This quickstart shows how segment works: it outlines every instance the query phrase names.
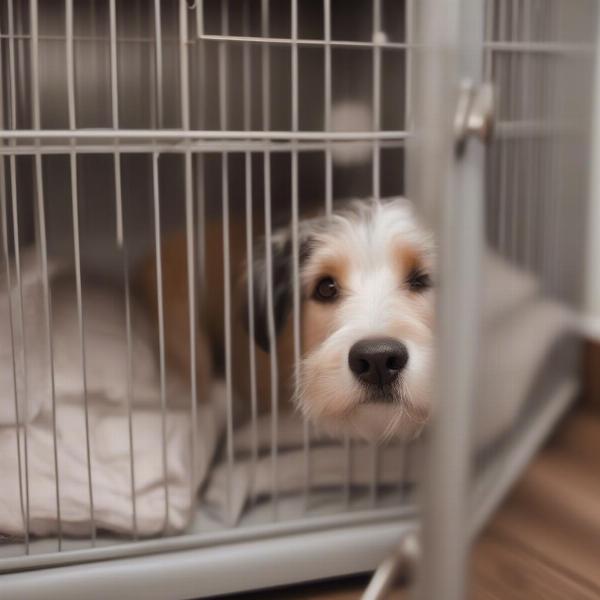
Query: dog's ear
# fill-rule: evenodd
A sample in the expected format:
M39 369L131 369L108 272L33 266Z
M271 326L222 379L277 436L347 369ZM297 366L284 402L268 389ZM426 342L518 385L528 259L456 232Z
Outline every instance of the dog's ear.
M253 336L257 345L266 352L270 352L269 314L266 242L264 237L254 245L251 269L252 282L248 282L248 268L244 276L244 300L242 312L242 320L248 333ZM290 314L293 303L293 255L291 231L287 228L276 231L271 237L271 247L272 301L275 336L280 334ZM310 242L301 230L299 234L299 257L300 265L308 257ZM252 289L253 307L252 305L253 318L250 314L248 295L249 285ZM252 327L249 323L252 318Z
M245 302L243 303L242 320L248 333L253 336L257 345L266 352L270 351L269 317L267 254L266 239L261 239L254 245L251 268L246 270L244 277L244 286ZM275 336L279 334L285 323L290 312L292 303L292 248L290 232L286 230L279 230L271 238L271 247L272 301ZM249 306L248 297L248 289L252 290L253 306Z

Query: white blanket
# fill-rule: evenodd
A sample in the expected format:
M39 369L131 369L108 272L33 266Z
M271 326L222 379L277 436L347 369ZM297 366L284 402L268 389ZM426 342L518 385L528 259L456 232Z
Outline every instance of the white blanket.
M83 368L75 287L65 268L54 270L52 284L52 307L54 380L56 415L56 449L53 423L51 381L42 374L49 373L48 346L42 342L46 324L43 314L35 314L34 308L43 303L34 280L25 290L24 304L32 308L25 313L35 318L27 327L37 326L38 341L32 329L27 347L28 385L19 380L20 404L30 410L21 413L20 442L20 463L17 450L17 428L12 424L0 425L0 534L18 536L24 535L27 517L27 494L29 498L29 532L36 535L50 535L58 532L56 469L57 462L62 533L89 536L91 529L91 507L89 489L89 473L92 480L93 517L96 528L122 533L136 531L142 536L184 530L193 515L196 490L205 478L223 428L225 400L219 386L215 384L211 401L198 404L197 453L192 461L189 386L170 373L167 378L165 420L166 464L163 470L162 435L163 415L156 355L157 341L155 332L140 309L132 302L132 430L136 520L134 526L128 406L128 360L125 321L125 303L122 291L100 284L86 283L83 298L89 441L89 471L86 438ZM0 366L4 378L1 399L8 422L14 421L14 390L11 352L5 349ZM168 515L166 508L165 482L168 482Z

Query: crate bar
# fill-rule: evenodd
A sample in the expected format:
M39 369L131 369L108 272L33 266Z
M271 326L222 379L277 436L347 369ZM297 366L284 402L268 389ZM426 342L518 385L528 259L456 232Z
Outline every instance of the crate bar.
M123 254L123 269L125 300L127 357L126 365L128 432L129 454L129 467L131 487L132 519L133 538L137 540L137 509L135 487L135 472L133 442L133 366L131 320L131 306L129 274L128 253L124 245L121 164L119 149L115 149L113 154L116 219L116 239L118 246L122 248ZM109 7L110 35L111 104L112 124L114 131L119 129L118 79L117 46L116 7L115 0L110 0ZM73 93L73 106L75 106L74 93L74 85L72 85ZM70 77L70 83L74 83L74 76ZM70 129L75 129L74 122Z
M550 239L549 225L550 204L551 198L554 191L553 170L552 158L553 154L553 139L543 140L541 147L540 178L540 199L544 198L540 203L540 216L541 228L539 256L539 271L544 290L547 294L549 255L546 240ZM548 129L552 126L552 117L551 113L554 103L553 94L548 85L549 66L548 61L540 61L537 82L540 106L540 113L538 117ZM547 15L545 19L540 19L538 27L543 31Z
M13 393L15 417L15 435L17 459L18 487L22 521L26 531L24 548L25 554L29 554L29 541L25 502L23 479L24 467L21 452L21 428L24 424L20 419L19 396L17 378L16 351L13 306L12 300L13 294L11 270L8 240L5 166L5 161L3 157L0 161L0 213L3 252L6 271L6 294L8 305L11 353L11 364L13 380ZM2 99L4 90L0 88L0 119L3 112Z
M93 477L91 455L89 419L89 403L88 394L84 318L81 266L81 251L79 225L79 214L77 156L73 141L69 156L72 214L73 239L78 327L79 333L79 347L81 356L85 435L86 441L86 461L88 480L88 492L90 512L90 534L92 548L96 542L96 531L93 490ZM73 37L73 0L66 0L65 4L66 26L66 56L68 109L69 127L71 131L76 129L75 91Z
M383 35L381 16L381 0L373 0L373 29L372 38L373 42L372 63L373 74L372 85L373 118L372 127L374 132L381 131L381 48L379 43ZM380 147L377 138L374 138L372 149L372 193L375 200L380 200L381 190L380 163ZM375 444L371 444L371 478L369 495L371 506L375 506L377 501L377 493L379 482L379 447Z
M155 49L156 73L156 88L157 110L157 116L156 123L158 128L162 127L163 115L163 43L162 36L161 13L160 0L154 0ZM156 134L161 132L148 130L149 137L156 139Z
M117 51L116 1L116 0L110 0L109 5L110 37L110 61L111 83L111 100L112 126L117 131L119 126L118 74ZM116 211L116 233L117 243L120 248L123 244L123 218L122 201L121 170L120 157L117 149L114 153L115 187Z
M508 235L508 243L507 256L515 261L519 261L518 250L518 231L520 200L519 196L522 177L521 171L522 151L522 143L520 141L514 144L510 153L511 162L510 167L510 195L508 199L510 206L508 217L510 224ZM511 118L516 120L520 118L519 109L519 97L522 92L519 86L520 81L518 75L523 57L519 54L514 53L509 56L509 71L510 83L507 87L510 94L509 111ZM513 42L518 40L519 32L519 0L511 0L510 38Z
M136 482L135 473L133 442L133 407L134 397L133 374L132 331L130 282L129 261L127 245L123 244L123 274L125 297L125 318L127 353L127 369L126 373L127 395L127 410L129 454L130 489L132 508L132 536L134 540L138 540L137 509Z
M121 129L117 131L106 129L89 129L73 131L67 130L5 130L0 130L0 139L19 140L39 140L69 138L80 140L90 140L105 139L109 140L132 139L152 141L157 140L186 140L190 139L211 140L226 140L299 141L309 141L354 142L376 140L403 140L408 137L407 132L390 130L384 131L329 132L305 131L294 132L290 131L275 131L194 130L185 131L178 129L146 130L142 129Z
M186 243L187 261L188 304L190 359L191 368L190 373L191 457L190 482L190 500L193 507L196 495L195 483L196 479L197 433L198 422L197 409L198 398L197 393L197 333L196 316L197 312L196 289L196 271L194 245L194 222L192 168L192 156L189 146L184 153ZM189 82L188 45L188 6L186 0L180 0L179 6L180 52L181 116L182 126L185 131L190 128Z
M205 214L206 200L204 174L204 164L205 160L203 154L197 154L195 158L195 179L197 215L197 235L196 239L198 282L200 289L205 289L206 256L205 233ZM195 42L198 65L196 71L195 85L198 92L198 116L197 125L202 131L205 127L206 97L206 60L205 45L199 38ZM203 0L197 0L195 8L196 24L196 33L203 32L204 23Z
M405 31L406 50L405 55L405 68L406 72L405 79L405 85L406 89L405 98L405 105L404 126L405 130L409 132L413 131L412 118L412 108L413 94L412 90L413 76L413 67L414 57L413 52L414 42L413 35L415 10L414 5L414 0L406 0ZM408 166L405 160L405 174ZM403 181L407 181L406 173Z
M204 170L204 154L198 153L195 157L195 180L196 192L197 230L197 271L198 281L200 289L205 289L206 269L205 219L205 208L206 204L205 199ZM197 151L209 148L202 148L197 144L193 144L193 150ZM170 152L169 148L163 148L162 152Z
M25 556L30 553L30 541L29 537L30 519L29 475L28 470L28 406L29 402L27 356L25 332L23 292L22 288L17 203L16 159L12 153L9 158L9 167L11 195L13 238L16 279L20 312L19 326L22 340L21 345L23 370L24 410L24 418L22 423L23 435L23 465L21 462L19 420L16 411L18 460L19 468L23 467L24 483L24 504L23 521L25 530L24 541ZM7 10L9 40L8 51L10 100L9 107L9 119L12 129L17 128L16 107L16 89L13 0L9 0ZM4 205L2 209L3 219L7 218L6 207L6 193L4 183L2 189L2 198ZM10 270L7 265L7 282L11 290ZM5 182L5 166L3 160L1 181ZM13 375L15 379L15 399L16 397L16 371L13 363ZM12 316L11 297L9 291L9 311ZM14 339L13 328L13 322L11 316L11 335ZM6 230L5 237L7 236L7 225L3 224ZM21 473L19 469L19 480L21 483ZM12 346L14 354L14 342ZM6 253L8 258L8 249Z
M161 426L162 448L162 458L163 476L165 480L164 494L165 504L165 520L163 529L165 533L168 525L169 503L169 492L167 476L166 437L166 418L165 365L164 316L162 278L162 266L160 228L160 214L158 152L153 152L152 159L153 194L155 234L157 291L159 334L160 401L162 416ZM155 65L156 71L156 127L161 128L163 117L163 47L161 13L160 0L154 0Z
M331 27L331 0L324 0L324 35L325 39L324 54L325 65L324 66L324 127L327 134L330 134L332 129L332 84ZM327 144L325 156L326 160L325 210L327 217L331 215L333 208L333 171L332 150L330 144Z
M253 223L253 203L252 154L250 150L246 150L244 155L245 163L246 256L246 267L248 315L248 342L250 385L251 420L251 474L250 479L252 486L255 478L258 460L258 414L256 364L254 286L254 272L253 268L254 256ZM243 122L245 130L251 130L251 67L250 44L244 44L243 49ZM246 34L249 29L249 0L244 3L243 22L243 29Z
M525 232L523 261L526 268L535 269L535 249L536 239L534 223L534 217L537 201L535 190L537 178L536 166L536 149L537 145L532 138L528 137L525 141L526 164L529 166L526 172L524 198L525 206ZM523 92L523 111L522 118L532 118L535 113L535 106L532 88L534 84L535 65L533 56L525 54L523 58L523 67L520 86ZM532 11L530 2L525 2L523 9L523 36L528 44L532 42Z
M55 390L54 367L53 330L50 287L49 280L43 182L42 158L39 149L35 154L35 191L37 202L37 211L40 259L43 285L44 307L46 323L46 330L50 367L52 415L53 449L57 527L57 541L58 551L62 551L62 524L60 498L60 491L56 407L56 395ZM34 130L40 130L41 123L40 116L39 61L38 26L38 7L37 0L30 0L31 40L31 74L32 96L32 110Z
M27 349L24 314L24 306L20 252L19 228L18 219L16 160L14 156L11 156L9 165L10 169L11 197L13 236L13 242L16 277L20 310L20 320L19 324L22 342L22 356L24 387L24 395L25 405L23 427L24 463L25 489L25 546L26 554L30 553L30 538L29 534L30 524L29 466L28 439L28 413L29 397L28 380Z
M270 148L265 144L264 157L264 196L265 258L268 332L269 341L271 409L271 495L273 520L277 520L278 514L278 371L277 346L274 311L273 294L272 222L271 209L271 173ZM262 107L263 133L268 140L270 125L270 54L268 45L264 43L261 47L262 73ZM269 0L261 0L261 32L264 37L268 37L269 25Z
M412 89L413 83L413 64L415 60L415 56L413 50L414 43L415 11L414 0L406 0L405 11L405 28L404 33L406 45L405 60L405 100L404 127L407 132L413 132L414 128L412 111L413 93ZM409 443L404 443L398 455L400 480L399 485L400 501L405 500L404 495L404 489L408 475L407 471L408 467L408 453ZM404 188L409 178L409 161L404 151ZM405 191L404 195L409 196Z
M155 252L157 293L158 319L159 354L160 390L161 426L162 464L164 484L165 511L163 533L167 531L169 520L169 490L167 474L167 457L166 442L167 438L166 427L166 377L165 354L165 336L163 290L161 239L160 202L158 152L153 152L152 158L153 199L154 213Z
M436 206L439 212L439 271L445 284L439 287L437 301L436 356L445 358L436 363L434 400L437 412L428 427L422 500L423 549L415 599L459 600L467 596L465 583L471 539L469 528L470 516L468 508L472 481L471 419L479 364L477 351L480 334L482 271L484 207L483 169L485 153L480 141L470 140L461 158L455 156L453 131L449 124L454 114L456 86L464 77L479 83L483 70L482 36L484 22L483 5L477 0L454 0L441 4L432 0L421 3L424 41L432 47L423 58L423 78L420 92L423 103L422 125L427 129L423 137L424 150L431 163L421 164L420 180L426 204ZM443 180L429 185L430 172L442 173Z
M204 36L204 4L203 0L196 0L195 3L196 30L196 35L198 39L202 39Z
M375 45L371 42L359 41L333 40L328 41L319 39L286 38L270 37L268 35L257 37L251 36L218 35L216 34L205 34L198 36L201 40L234 43L254 43L263 46L284 46L323 47L329 44L333 47L342 48L371 48ZM400 50L405 48L406 44L398 42L382 42L381 46L386 48Z
M492 41L485 43L484 47L502 53L523 52L534 54L593 54L594 46L590 44L558 42L535 42L528 44L513 42ZM202 41L225 42L232 43L283 46L291 46L294 41L290 38L271 38L244 36L224 36L213 34L206 34L197 37ZM373 42L345 40L336 40L330 42L332 48L373 48ZM154 43L156 38L140 36L130 36L121 38L120 42L128 44ZM300 47L326 47L326 41L317 39L298 39L296 43ZM110 37L99 35L74 36L74 41L97 42L110 42ZM395 50L403 50L408 48L408 43L381 41L380 48ZM64 37L59 35L46 34L37 36L39 40L64 42ZM27 34L13 34L12 39L20 41L30 40L31 36ZM12 38L10 34L0 34L0 40ZM167 41L175 41L169 36L164 36ZM413 48L420 47L414 43ZM194 42L187 41L188 45Z
M294 379L295 395L297 396L300 384L301 336L300 307L300 280L299 257L299 205L298 151L294 144L291 153L291 179L292 261L293 331ZM299 129L299 105L298 90L299 82L298 45L293 43L291 47L291 69L292 131L296 133ZM307 510L309 501L311 476L310 471L310 431L308 418L303 417L303 452L304 470L303 493L303 509ZM298 36L298 5L297 0L291 0L291 31L292 39L296 40Z
M593 54L595 47L591 44L580 43L548 42L532 42L513 40L502 40L500 41L488 41L483 44L484 49L488 49L497 52L509 53L540 54L556 55L561 54ZM500 3L501 8L503 3Z
M224 152L234 152L243 153L247 151L264 153L266 143L258 141L251 142L239 141L229 141L221 142L209 141L207 142L190 142L190 146L193 152L211 153ZM180 144L143 144L128 143L119 145L120 154L144 154L149 155L156 151L162 154L178 154L185 153L187 147ZM0 145L0 155L16 156L21 155L34 155L40 151L43 155L60 154L69 155L71 145L53 145L45 145L41 148L31 145L11 146L7 147ZM299 152L325 152L327 142L281 142L270 146L268 152L272 154L287 153L295 146ZM77 154L112 154L114 150L114 144L95 144L78 146ZM402 141L390 140L380 142L381 148L404 148ZM547 132L540 132L540 136L547 135ZM511 133L511 137L515 137L517 133Z
M507 209L506 203L508 174L507 166L508 158L507 147L509 143L505 140L500 141L499 156L499 171L498 208L499 216L497 225L498 229L499 251L502 253L506 251ZM502 57L501 61L496 57L498 63L496 84L499 90L498 108L499 118L504 107L504 87L508 88L507 81L510 65L508 62L511 57ZM498 18L499 38L504 39L510 42L507 23L507 14L508 0L505 0L499 3ZM513 118L512 114L507 117Z
M331 0L324 0L323 4L324 14L324 37L325 41L324 52L324 91L324 128L328 135L332 130L332 51L331 28ZM325 213L327 217L331 217L333 210L333 160L331 143L327 142L325 152ZM350 502L351 478L351 441L349 435L346 431L343 436L344 460L344 483L343 488L344 506L349 508Z
M235 459L234 448L233 408L232 357L231 276L229 222L229 157L226 152L221 158L222 212L223 236L224 316L226 393L227 413L226 444L228 481L227 486L227 516L232 526L233 522L232 510L233 476ZM228 124L228 89L227 85L228 67L227 46L222 42L218 48L219 107L219 119L221 128L226 131ZM221 4L221 26L223 32L227 32L229 25L229 0L223 0Z
M560 271L562 255L561 233L563 225L560 221L560 213L561 201L564 196L565 148L565 139L559 135L551 140L550 175L551 187L548 201L550 217L550 230L548 239L555 241L548 247L548 258L550 293L555 296L564 297L560 283ZM552 122L561 122L565 115L565 100L559 82L564 79L565 63L557 58L554 63L548 67L550 116ZM548 36L558 40L564 32L564 16L558 4L548 28Z

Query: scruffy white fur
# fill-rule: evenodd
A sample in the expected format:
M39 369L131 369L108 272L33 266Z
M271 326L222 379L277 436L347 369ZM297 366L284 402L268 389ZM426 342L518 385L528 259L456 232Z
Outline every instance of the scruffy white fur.
M358 201L329 218L306 221L301 225L301 239L307 246L306 257L301 266L303 309L303 355L297 370L296 402L301 411L314 422L338 433L344 432L377 441L393 437L412 438L420 431L430 412L432 365L433 289L413 290L406 281L414 261L433 278L434 250L431 236L418 224L410 204L403 198L384 202ZM351 346L362 338L391 337L403 342L409 353L408 363L393 386L393 399L383 402L373 397L369 389L359 382L349 368L348 357ZM337 265L343 273L340 297L334 302L319 305L312 297L312 290L320 278L329 275L326 265Z

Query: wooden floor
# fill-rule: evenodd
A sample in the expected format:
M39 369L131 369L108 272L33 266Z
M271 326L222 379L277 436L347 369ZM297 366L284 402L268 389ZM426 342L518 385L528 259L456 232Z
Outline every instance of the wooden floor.
M532 463L475 545L472 559L471 596L472 600L600 600L600 413L579 409L567 417L553 437ZM350 578L236 596L240 599L287 600L358 600L368 580L367 575ZM391 595L390 600L398 600L406 596L399 591Z

